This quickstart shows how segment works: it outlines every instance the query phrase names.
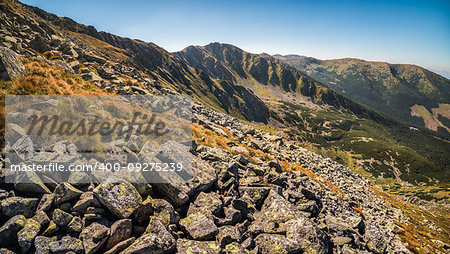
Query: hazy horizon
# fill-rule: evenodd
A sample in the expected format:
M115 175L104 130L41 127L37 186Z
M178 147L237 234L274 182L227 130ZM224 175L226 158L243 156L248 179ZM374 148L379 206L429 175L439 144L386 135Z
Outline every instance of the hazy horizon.
M190 2L176 1L165 2L143 1L110 1L106 3L99 1L91 1L23 0L28 4L33 5L60 16L66 16L86 25L93 25L98 29L118 35L155 43L170 52L178 51L190 45L205 45L212 42L230 43L249 52L287 55L294 54L323 59L356 58L372 61L380 61L399 64L416 64L450 79L450 3L443 1L345 1L341 2L325 1L318 2L310 1L282 1L275 3L268 1L230 2L212 1L207 2L197 1Z

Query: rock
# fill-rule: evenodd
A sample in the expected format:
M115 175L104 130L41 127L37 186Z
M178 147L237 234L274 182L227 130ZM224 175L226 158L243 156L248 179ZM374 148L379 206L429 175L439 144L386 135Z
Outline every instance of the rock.
M22 250L22 252L26 252L29 250L33 243L34 238L37 236L41 228L41 224L33 219L28 219L25 224L23 228L17 233L18 243Z
M242 218L242 214L241 211L238 210L233 208L234 207L226 207L224 208L225 218L220 218L219 223L221 225L234 225L239 222Z
M17 141L12 147L20 158L23 160L30 158L34 153L34 147L33 142L30 137L26 136L24 136L17 140Z
M100 207L101 205L97 198L95 196L93 192L89 191L82 193L80 197L80 198L77 202L72 208L73 211L80 212L84 212L89 207Z
M51 50L51 48L46 41L46 40L39 35L36 35L33 40L30 41L29 44L30 47L40 53L43 53Z
M222 201L220 200L220 196L219 194L214 192L208 193L201 192L197 197L192 205L191 204L188 211L188 215L191 214L197 213L199 211L204 210L202 211L207 211L217 216L222 212Z
M101 65L102 65L106 63L106 59L102 57L98 56L91 52L90 52L87 54L83 55L84 58L89 61L99 63Z
M56 237L52 238L43 236L37 236L34 241L35 251L36 249L36 254L50 254L50 248L49 246L50 242L55 241L56 241Z
M129 219L124 219L116 221L111 227L110 230L110 236L106 244L106 249L110 249L120 242L121 242L129 238L130 238L132 231L132 221Z
M49 246L51 253L56 254L64 254L69 252L73 252L79 254L80 254L84 253L83 242L79 239L68 236L64 236L61 240L49 242Z
M266 233L285 233L287 230L285 223L295 218L302 216L302 212L298 211L293 205L272 189L268 196L265 200L263 205L260 211L255 214L255 220L252 224L258 226Z
M169 179L166 183L160 183L154 184L155 189L161 194L168 198L171 202L172 200L174 206L178 207L184 205L189 199L189 197L194 195L202 191L209 189L214 183L217 179L215 171L208 163L194 156L190 155L185 155L189 160L188 161L192 163L192 172L186 174L192 174L192 178L188 177L187 182L183 179L174 179L173 181ZM159 155L163 158L167 159L172 157L169 152L169 155ZM170 160L178 161L176 158ZM185 153L189 153L189 151L185 151Z
M31 171L27 171L25 172L21 172L20 176L15 185L15 189L22 192L39 193L46 194L50 194L51 192L36 173L37 172Z
M108 237L110 230L105 226L101 224L94 222L91 224L82 231L80 235L80 238L83 242L84 249L86 254L88 254L95 253L106 241Z
M270 168L274 168L277 173L282 173L282 168L280 164L276 161L270 161L268 164L268 165Z
M26 220L25 216L21 215L16 215L7 221L0 229L0 246L7 246L11 244L16 242L15 237L16 239L16 233L25 226L26 222Z
M175 248L175 239L172 238L169 242L167 239L161 239L158 234L152 233L146 233L140 237L121 253L123 254L129 254L134 253L132 254L143 253L165 253L173 251Z
M79 197L83 192L77 189L70 184L65 182L63 182L56 187L54 191L54 201L55 205L59 205L63 203Z
M145 224L153 213L153 203L155 199L154 199L150 196L148 196L142 203L133 213L132 218L133 216L133 222L137 224L141 225ZM165 202L169 203L166 201L165 201Z
M258 206L262 205L263 201L265 200L271 189L270 187L239 187L239 191L241 194L242 195L245 193L247 193L251 198L254 202L256 206Z
M37 207L37 211L44 211L44 212L48 211L53 203L53 198L54 198L53 194L44 194L39 202Z
M153 199L152 202L152 207L153 213L155 218L159 219L164 226L166 227L170 224L178 223L179 221L179 215L175 212L174 208L170 203L165 200L161 199Z
M135 240L135 237L131 237L133 238L130 238L118 243L109 250L104 253L105 254L117 254L121 252L131 245Z
M239 242L240 240L240 232L233 226L223 226L219 228L219 232L216 238L220 246L223 248L227 245L233 242Z
M169 183L157 183L153 185L155 186L155 188L159 193L163 193L165 197L166 197L171 201L172 201L175 206L181 206L187 203L189 199L188 190L187 186L185 184Z
M39 211L31 218L38 222L42 226L40 227L45 227L49 224L50 220L46 213L43 211Z
M93 72L89 72L87 73L83 73L81 76L84 80L93 82L97 81L101 81L103 79L95 73Z
M97 186L93 191L100 202L106 207L115 215L120 218L128 218L142 203L142 199L135 187L131 184L127 182L120 183L103 183Z
M151 217L148 225L145 231L146 234L153 234L157 235L159 239L159 243L163 248L166 251L170 251L174 249L175 247L176 242L173 236L168 232L166 228L161 222L161 221L154 217Z
M31 217L34 213L38 203L38 199L36 198L27 198L15 197L11 197L6 199L1 202L1 209L3 214L9 217L13 217L13 216L21 214L28 218L29 217Z
M282 235L270 234L261 234L255 238L255 244L259 249L259 253L264 254L280 254L297 253L301 253L301 248L299 244L293 240L289 239Z
M15 53L11 50L0 46L0 80L7 80L5 81L15 80L25 75L26 71L26 70L16 53Z
M51 221L50 222L47 228L42 234L45 236L52 236L59 228L56 224L55 222Z
M69 232L78 233L80 233L83 229L83 225L82 221L80 217L76 216L75 218L74 216L67 226Z
M184 254L200 253L205 254L218 254L222 251L221 250L220 246L214 241L199 241L183 239L178 239L177 242L177 253Z
M378 228L377 228L373 226L367 230L365 237L367 238L367 245L368 249L374 253L384 253L387 247L387 244L385 239L383 235Z
M226 245L222 251L223 254L235 254L250 253L249 251L245 249L242 245L236 242L232 242L231 244Z
M63 227L69 224L73 217L72 215L57 208L57 209L54 210L53 214L52 219L55 224L60 227Z
M214 221L205 215L200 213L195 213L197 214L192 214L180 220L180 225L184 231L188 233L192 239L196 240L200 240L204 241L213 239L218 233L218 229L214 223Z
M332 242L337 246L341 246L349 243L352 241L352 238L348 237L336 236L337 237L332 238Z
M312 220L306 217L299 217L298 219L292 220L287 223L287 230L286 237L299 243L305 253L328 253L331 246L328 236L320 229L314 224Z

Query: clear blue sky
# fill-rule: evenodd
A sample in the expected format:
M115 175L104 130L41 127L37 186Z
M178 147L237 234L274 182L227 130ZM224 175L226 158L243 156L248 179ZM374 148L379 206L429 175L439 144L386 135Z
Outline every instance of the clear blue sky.
M156 43L169 51L178 51L189 45L204 45L214 41L233 44L252 53L287 54L298 54L324 59L352 57L370 60L417 64L450 76L450 1L316 1L270 1L262 0L254 1L220 0L190 1L86 0L22 0L25 2L61 16L71 17L78 22L94 26L98 29L119 35Z

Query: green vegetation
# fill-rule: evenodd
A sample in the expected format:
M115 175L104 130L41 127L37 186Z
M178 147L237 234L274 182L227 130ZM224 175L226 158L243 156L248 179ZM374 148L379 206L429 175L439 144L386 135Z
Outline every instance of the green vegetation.
M362 168L375 178L386 178L409 182L413 184L438 184L448 188L448 167L449 163L448 152L450 148L449 143L432 135L425 130L414 130L400 124L387 124L364 118L359 118L352 114L333 109L323 110L315 110L305 107L285 102L273 116L280 122L285 122L292 127L288 132L290 136L295 137L304 143L309 144L309 148L361 172Z
M346 59L328 60L324 61L312 58L304 57L298 57L294 58L280 58L283 60L339 93L347 97L371 108L389 115L395 119L403 121L420 126L424 126L423 120L412 116L410 107L416 104L421 105L426 109L430 111L434 108L438 108L439 104L445 103L449 103L450 95L450 80L420 67L415 65L397 64L391 64L383 62L372 62L356 59L344 58ZM431 129L436 131L436 127L432 123ZM424 118L426 126L428 120Z

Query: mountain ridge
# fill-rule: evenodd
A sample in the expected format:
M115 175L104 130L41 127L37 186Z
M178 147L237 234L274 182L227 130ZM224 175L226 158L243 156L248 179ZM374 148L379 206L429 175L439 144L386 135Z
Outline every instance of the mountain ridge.
M450 80L417 65L405 64L392 64L385 62L368 61L354 58L348 58L329 60L322 60L306 57L282 59L332 89L376 110L383 112L393 117L418 126L425 126L417 116L422 117L427 128L437 131L449 132L449 127L441 123L438 109L440 104L448 104L450 100ZM424 106L428 112L421 115L413 115L413 107ZM441 113L446 116L446 111Z

